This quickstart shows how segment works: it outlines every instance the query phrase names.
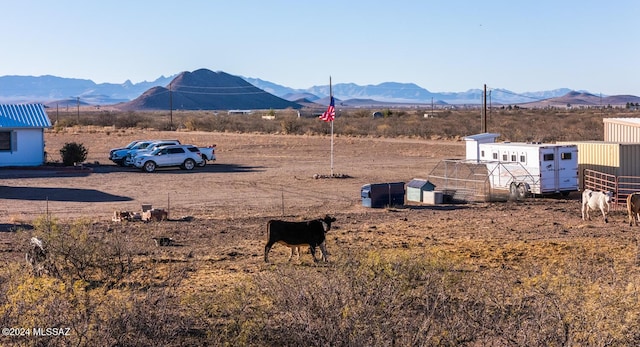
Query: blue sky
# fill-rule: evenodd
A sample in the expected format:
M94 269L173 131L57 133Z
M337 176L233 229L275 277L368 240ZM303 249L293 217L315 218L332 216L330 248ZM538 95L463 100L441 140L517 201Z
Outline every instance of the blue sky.
M328 84L329 75L334 83L378 84L384 82L414 83L433 92L458 92L486 86L520 92L568 88L606 95L629 94L640 96L640 0L591 1L557 0L522 1L516 0L368 1L220 0L150 1L2 0L1 38L3 53L0 59L0 75L51 75L113 83L151 81L159 77L202 68L261 79L294 88Z

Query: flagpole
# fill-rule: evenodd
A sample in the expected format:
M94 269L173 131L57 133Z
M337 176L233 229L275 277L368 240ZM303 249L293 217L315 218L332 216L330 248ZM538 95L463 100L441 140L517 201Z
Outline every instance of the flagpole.
M334 175L333 155L334 141L333 137L334 131L334 122L332 118L331 123L331 145L330 164L330 173L332 178ZM332 90L331 75L330 78L330 99L333 98Z

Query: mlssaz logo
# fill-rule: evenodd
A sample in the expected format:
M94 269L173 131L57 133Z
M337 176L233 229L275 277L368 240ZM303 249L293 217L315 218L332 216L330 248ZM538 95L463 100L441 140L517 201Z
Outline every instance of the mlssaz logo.
M33 331L33 335L36 336L69 336L70 334L70 328L34 328Z

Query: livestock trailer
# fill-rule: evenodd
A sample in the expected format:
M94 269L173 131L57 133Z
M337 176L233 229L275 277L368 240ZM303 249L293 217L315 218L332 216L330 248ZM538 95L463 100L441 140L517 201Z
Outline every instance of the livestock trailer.
M394 182L390 183L383 183L369 184L362 186L361 191L362 206L366 207L379 208L404 205L405 190L404 186L404 182Z
M578 176L578 146L569 144L519 143L505 142L501 143L478 143L479 155L478 162L486 163L488 174L488 179L493 189L500 189L509 190L510 196L521 198L531 194L542 195L560 193L567 195L573 191L577 191L579 187Z

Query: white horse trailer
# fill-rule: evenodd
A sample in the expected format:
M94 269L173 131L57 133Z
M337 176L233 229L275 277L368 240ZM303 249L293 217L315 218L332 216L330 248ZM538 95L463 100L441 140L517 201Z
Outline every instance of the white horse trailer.
M576 145L567 145L532 143L516 143L505 142L501 143L477 143L479 155L477 161L486 164L488 171L488 178L493 189L507 189L512 197L522 198L531 194L542 195L559 193L566 195L573 191L577 191L579 187L578 176L578 149Z

